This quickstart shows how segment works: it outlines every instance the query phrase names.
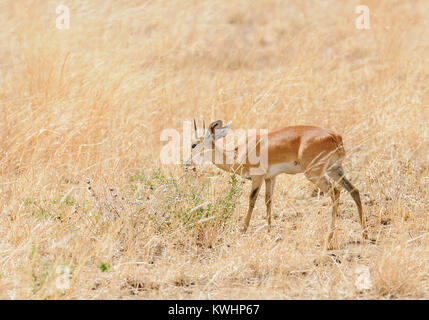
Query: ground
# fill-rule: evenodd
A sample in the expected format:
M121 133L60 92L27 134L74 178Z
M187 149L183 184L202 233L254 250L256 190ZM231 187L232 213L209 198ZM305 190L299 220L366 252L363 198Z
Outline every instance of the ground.
M365 1L370 13L370 29L357 29L355 22L359 15L355 10L361 1L157 1L65 1L70 13L70 29L56 28L58 1L4 1L0 5L0 298L7 299L341 299L429 299L429 156L428 113L429 83L429 5L428 1ZM233 121L232 129L274 129L286 125L309 124L330 128L342 135L347 156L343 164L347 175L361 193L369 231L376 243L362 242L355 204L349 195L342 193L335 250L324 250L330 215L330 197L322 195L311 196L313 188L303 175L279 176L273 198L273 228L267 233L263 196L259 198L247 234L239 232L247 206L250 183L207 164L189 172L179 165L161 163L159 154L166 143L160 139L163 130L169 128L182 132L183 122L195 119Z

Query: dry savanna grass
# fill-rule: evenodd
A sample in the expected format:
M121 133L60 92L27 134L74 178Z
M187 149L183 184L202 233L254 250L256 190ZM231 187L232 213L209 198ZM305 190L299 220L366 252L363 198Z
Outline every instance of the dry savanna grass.
M429 100L429 4L427 0L365 1L370 10L370 30L357 30L355 8L362 1L242 1L135 1L61 1L70 8L70 30L55 28L57 1L0 1L0 297L31 299L197 299L429 299L429 283L428 146ZM247 207L250 184L208 164L188 173L179 165L163 165L159 158L164 143L159 138L164 128L182 129L182 121L194 119L233 121L233 128L274 128L297 124L311 124L334 129L343 136L347 155L344 166L349 178L360 189L370 235L377 243L362 243L355 203L348 194L342 192L335 251L323 248L330 220L331 200L327 195L311 196L313 188L303 175L281 175L277 180L273 205L273 228L267 233L263 197L259 197L248 232L244 235L239 230Z

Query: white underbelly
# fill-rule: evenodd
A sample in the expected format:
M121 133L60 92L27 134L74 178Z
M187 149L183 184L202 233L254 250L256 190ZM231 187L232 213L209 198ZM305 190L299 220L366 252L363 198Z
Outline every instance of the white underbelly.
M268 170L267 176L269 177L273 177L281 173L294 174L300 173L303 172L303 169L297 162L293 161L291 162L287 162L275 164L271 165Z

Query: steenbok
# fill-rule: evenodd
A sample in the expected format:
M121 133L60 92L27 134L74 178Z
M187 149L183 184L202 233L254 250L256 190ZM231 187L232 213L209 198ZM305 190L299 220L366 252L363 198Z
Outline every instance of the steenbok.
M304 173L307 178L325 193L329 193L332 199L333 205L331 224L327 240L330 248L334 232L339 203L340 192L335 185L339 185L349 192L357 206L359 217L363 232L363 237L367 240L367 233L362 211L362 206L359 191L346 179L341 163L345 155L342 139L340 135L330 130L314 126L289 126L267 133L265 147L260 142L264 138L260 135L255 135L252 140L256 142L256 152L260 157L264 151L267 156L267 163L265 167L249 162L251 147L248 147L250 139L231 150L225 150L216 146L215 142L228 134L231 122L224 126L221 119L211 123L207 131L203 128L203 134L198 136L196 123L194 119L195 139L192 143L191 158L186 162L187 166L197 162L193 159L200 158L207 151L210 160L219 168L229 172L236 173L252 181L248 212L245 218L243 231L247 231L255 203L263 181L265 181L266 191L265 199L267 210L267 221L269 229L271 225L271 205L276 176L282 173L291 174ZM337 183L332 185L327 176L333 179ZM221 160L228 158L232 159L228 164Z

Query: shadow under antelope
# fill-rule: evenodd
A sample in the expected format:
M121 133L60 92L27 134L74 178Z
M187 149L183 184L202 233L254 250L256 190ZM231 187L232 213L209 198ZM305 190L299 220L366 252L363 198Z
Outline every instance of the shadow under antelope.
M224 126L222 120L217 120L209 125L207 132L203 126L203 134L199 137L195 119L194 122L195 138L192 142L191 158L186 162L187 166L197 163L193 159L204 157L204 152L208 152L209 159L218 167L226 171L235 173L252 181L252 186L249 198L249 208L244 220L243 233L247 230L256 201L263 182L265 181L266 190L265 199L267 210L267 217L268 229L271 225L271 213L272 199L276 176L282 173L291 174L303 173L308 179L325 193L330 194L332 201L332 215L330 228L327 239L328 247L331 247L335 228L335 223L338 212L340 190L336 187L339 185L348 191L356 204L363 233L363 238L368 240L359 191L355 188L345 176L341 163L345 156L345 152L341 136L331 130L318 127L305 125L284 127L268 133L264 147L260 135L256 135L252 138L256 143L256 154L260 157L263 151L267 154L267 164L263 168L258 164L253 164L250 160L248 144L249 140L231 150L225 150L217 146L215 142L228 134L232 122ZM328 179L328 175L336 184L332 184ZM229 158L233 161L216 161Z

